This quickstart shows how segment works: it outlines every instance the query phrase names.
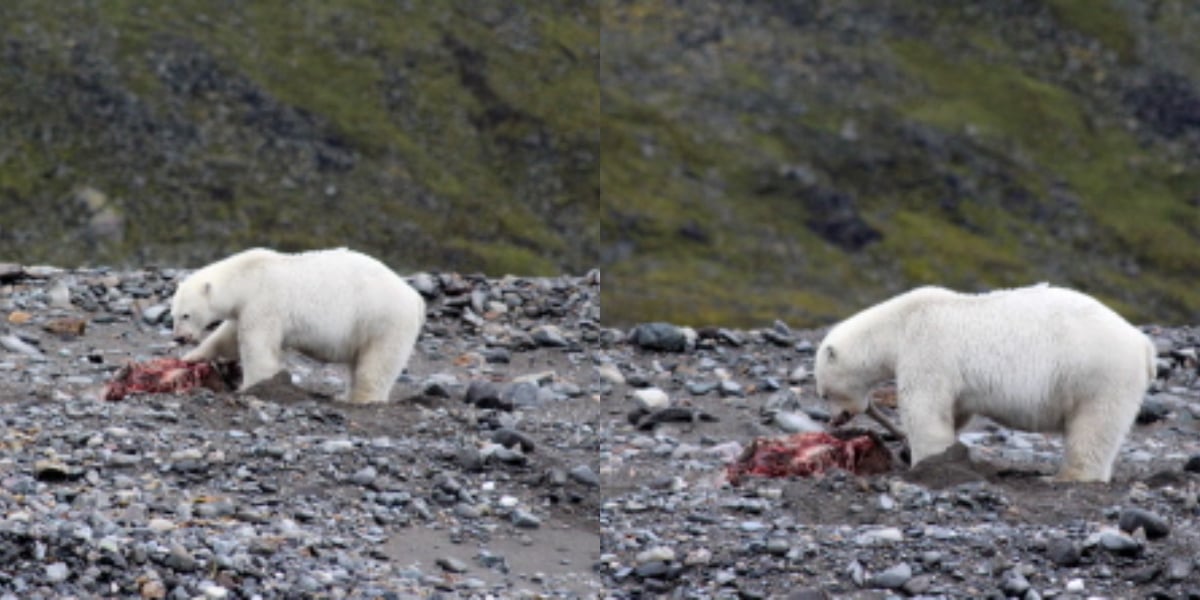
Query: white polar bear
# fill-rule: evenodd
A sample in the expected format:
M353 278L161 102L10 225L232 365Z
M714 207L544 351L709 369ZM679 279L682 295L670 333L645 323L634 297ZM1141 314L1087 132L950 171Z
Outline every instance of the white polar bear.
M974 415L983 415L1010 429L1065 433L1065 460L1056 478L1075 481L1109 481L1118 449L1136 417L1147 387L1155 375L1155 347L1147 336L1095 299L1075 291L1043 285L971 296L936 287L923 287L898 296L863 311L836 325L823 340L816 355L815 375L818 394L845 411L841 420L868 410L868 392L876 385L893 378L897 380L899 410L914 464L955 444L957 431Z
M190 361L223 358L240 360L243 373L242 389L270 378L282 369L284 349L293 349L320 361L351 365L351 379L348 400L355 403L385 402L398 375L406 366L425 320L425 300L402 278L378 260L344 248L287 255L267 249L249 249L195 271L178 285L171 304L176 339L191 342L220 321L221 325L183 358Z

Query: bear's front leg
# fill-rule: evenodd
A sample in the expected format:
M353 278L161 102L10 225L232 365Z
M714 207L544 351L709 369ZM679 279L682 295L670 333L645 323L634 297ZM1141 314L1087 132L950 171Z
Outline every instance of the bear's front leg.
M957 439L953 411L953 398L941 396L924 392L901 394L900 403L901 418L910 448L911 465L915 466L928 457L939 454L954 445Z
M238 329L238 345L243 377L239 391L243 391L257 383L271 378L282 369L281 329L270 320L262 320L244 319L243 323Z
M196 347L183 356L182 360L191 362L220 359L239 360L238 325L235 319L227 319L211 333Z

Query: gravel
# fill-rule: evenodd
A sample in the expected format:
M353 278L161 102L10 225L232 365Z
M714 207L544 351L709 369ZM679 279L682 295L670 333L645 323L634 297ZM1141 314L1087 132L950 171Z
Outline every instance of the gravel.
M1147 408L1120 451L1111 484L1067 484L1051 480L1063 453L1061 436L1007 430L981 418L970 424L937 468L910 471L900 465L882 476L862 477L836 470L811 479L750 479L738 488L728 484L724 467L757 437L825 429L830 415L816 396L812 378L813 352L825 331L792 330L781 323L753 330L706 329L684 345L658 343L664 335L687 328L658 324L633 325L605 355L602 378L610 387L611 435L601 440L601 572L611 597L740 598L1013 597L1017 598L1184 597L1200 595L1197 560L1200 555L1200 421L1200 373L1193 351L1200 346L1200 329L1146 327L1156 341L1164 371L1147 395ZM861 417L853 426L875 428L897 456L903 445ZM710 418L675 419L651 418L662 412L683 410Z
M4 408L0 442L4 447L0 495L0 597L264 598L595 597L604 589L598 573L598 438L602 432L593 389L604 380L594 373L591 354L601 351L598 276L490 279L447 273L417 273L412 280L429 301L428 322L412 362L385 406L351 406L331 400L348 375L343 368L289 356L288 374L249 394L137 395L112 403L99 399L104 384L123 363L183 353L171 340L168 301L185 270L61 270L29 267L10 270L0 288L0 312L9 319L0 334L0 394ZM60 335L45 325L64 318L87 323L82 335ZM475 312L471 302L506 303L525 310Z

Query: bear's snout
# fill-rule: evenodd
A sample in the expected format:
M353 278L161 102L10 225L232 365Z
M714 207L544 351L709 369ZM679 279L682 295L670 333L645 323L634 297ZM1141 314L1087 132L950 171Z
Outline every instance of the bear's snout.
M176 333L173 337L173 341L179 344L188 344L193 341L192 336L183 334Z

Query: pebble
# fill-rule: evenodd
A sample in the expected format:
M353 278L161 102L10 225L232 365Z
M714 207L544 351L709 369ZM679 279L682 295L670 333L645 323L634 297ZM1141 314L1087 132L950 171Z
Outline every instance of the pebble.
M661 546L657 546L640 552L635 557L636 562L642 564L656 561L666 563L674 561L676 557L675 551L669 547Z
M352 440L342 439L338 439L334 440L328 440L320 444L319 448L321 452L332 454L335 453L349 452L355 449L355 445Z
M142 312L141 317L144 322L151 325L156 325L163 321L169 310L169 306L165 304L156 304L145 308Z
M531 336L534 342L543 347L565 347L570 345L560 328L554 325L545 324L535 327L531 332Z
M665 408L669 405L669 399L666 392L658 388L646 388L636 390L632 393L632 397L636 405L640 408L647 411L653 411Z
M774 414L773 421L779 428L788 433L803 433L824 431L825 427L803 412L787 412L779 411Z
M43 353L39 349L23 340L15 335L9 334L0 336L0 346L10 351L32 357L43 358Z
M899 528L891 527L885 527L864 532L855 537L855 544L861 546L867 546L884 543L890 543L899 542L904 540L904 534Z
M367 466L353 473L350 479L355 485L366 486L374 482L378 475L377 469L372 466Z
M612 364L603 364L596 367L596 371L599 376L610 383L617 385L622 385L626 382L626 378L618 367Z
M596 487L600 485L600 480L597 474L587 465L579 465L567 471L570 478L578 482L588 486Z
M1164 575L1166 580L1171 582L1175 582L1187 580L1192 574L1195 569L1196 561L1195 557L1171 557L1168 560Z
M52 583L59 583L65 581L69 575L69 569L65 562L55 562L45 567L45 575L48 581Z
M468 571L469 567L465 562L453 557L444 556L436 559L435 563L447 572L458 574L464 573Z
M873 575L867 579L867 586L874 588L895 589L899 589L912 578L913 574L911 566L903 562L895 565L883 571Z
M732 396L737 397L741 397L745 395L745 392L741 384L735 381L727 379L720 382L718 390L722 397L728 397Z
M1136 539L1122 532L1113 530L1105 530L1099 534L1098 540L1101 547L1117 555L1132 556L1139 554L1142 549L1142 545Z
M541 523L541 519L529 512L522 509L517 509L512 512L511 519L514 525L519 528L532 529L540 528Z
M1001 588L1008 597L1023 597L1027 591L1031 588L1031 584L1025 576L1016 570L1007 570L1002 577Z

